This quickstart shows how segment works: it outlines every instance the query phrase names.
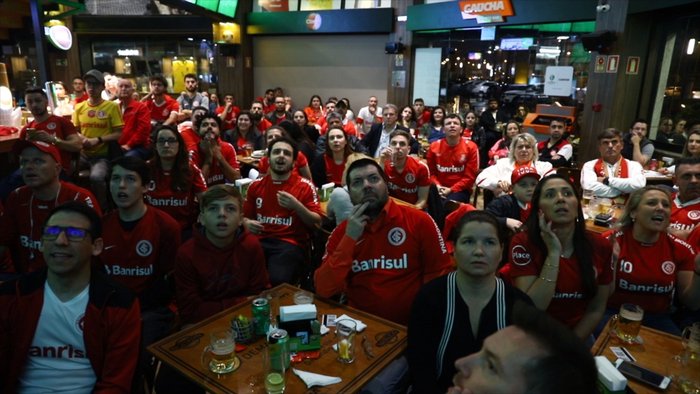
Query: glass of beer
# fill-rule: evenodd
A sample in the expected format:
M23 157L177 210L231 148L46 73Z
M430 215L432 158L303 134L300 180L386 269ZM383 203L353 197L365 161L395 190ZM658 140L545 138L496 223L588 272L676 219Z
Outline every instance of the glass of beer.
M232 372L235 368L235 343L233 330L228 330L216 331L210 334L210 344L205 347L202 356L202 362L211 372L219 374L224 374Z
M254 148L252 144L246 144L243 146L245 154L246 157L250 157L252 155Z
M286 386L286 364L284 361L284 356L288 356L287 352L274 351L268 346L267 350L263 352L263 365L264 377L263 375L265 390L267 394L280 394L284 393Z
M336 340L338 355L337 359L342 363L348 364L353 362L355 357L355 345L354 343L356 331L356 322L348 319L344 319L336 321Z
M644 312L640 306L633 304L626 304L621 305L619 313L617 316L616 331L618 337L625 342L630 343L636 343L642 323Z

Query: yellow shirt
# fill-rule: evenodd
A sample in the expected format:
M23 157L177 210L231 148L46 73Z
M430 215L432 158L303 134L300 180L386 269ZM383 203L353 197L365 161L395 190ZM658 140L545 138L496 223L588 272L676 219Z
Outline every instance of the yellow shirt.
M104 101L96 106L90 105L89 100L78 103L72 116L72 122L80 131L85 136L89 138L103 137L111 133L114 128L123 127L123 122L120 110L117 103L110 101ZM87 156L94 157L106 157L108 154L108 148L106 144L102 143L84 151Z

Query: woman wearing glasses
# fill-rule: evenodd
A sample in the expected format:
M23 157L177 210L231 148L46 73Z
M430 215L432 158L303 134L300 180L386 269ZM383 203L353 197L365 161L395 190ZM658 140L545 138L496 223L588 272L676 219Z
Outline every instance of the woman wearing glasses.
M188 239L191 234L192 226L197 216L198 210L198 200L201 193L205 191L207 187L201 172L189 159L184 141L175 128L168 126L161 126L156 133L156 144L155 157L150 162L153 179L149 185L146 195L146 202L160 209L171 215L180 225L182 233L182 240Z

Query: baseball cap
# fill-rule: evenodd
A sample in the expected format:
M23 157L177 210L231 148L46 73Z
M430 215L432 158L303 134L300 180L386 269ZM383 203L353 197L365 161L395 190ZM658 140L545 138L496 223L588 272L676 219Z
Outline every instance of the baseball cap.
M61 163L60 154L57 148L53 145L46 143L42 141L32 141L20 139L13 146L13 152L19 156L23 150L29 147L33 147L39 150L44 153L50 154L57 163Z
M85 73L83 77L83 79L87 81L88 78L96 79L99 83L104 84L105 82L104 76L103 76L102 72L99 71L95 69L92 69Z
M517 168L512 172L511 177L511 185L514 185L522 179L527 176L534 177L538 180L540 179L540 176L535 168L530 166L524 166Z

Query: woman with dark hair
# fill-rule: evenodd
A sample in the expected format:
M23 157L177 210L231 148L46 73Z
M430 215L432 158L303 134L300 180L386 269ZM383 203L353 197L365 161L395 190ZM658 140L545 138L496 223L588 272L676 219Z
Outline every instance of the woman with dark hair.
M352 149L348 141L347 135L343 129L335 127L328 131L325 152L321 155L317 156L311 168L313 182L319 188L326 183L333 182L338 187L342 187L342 176L346 163L347 157L352 153Z
M469 139L473 141L479 146L479 139L475 137L478 131L478 118L473 110L468 110L464 115L464 124L463 137Z
M488 153L490 159L488 163L490 165L494 165L497 160L509 156L511 142L515 136L521 133L521 128L518 122L512 119L507 122L503 131L503 137L492 146Z
M301 129L298 124L287 120L279 122L279 126L283 128L286 132L287 137L288 137L297 144L298 150L308 158L312 158L309 160L309 166L313 165L313 160L316 146Z
M696 157L700 156L700 128L693 128L688 134L682 153L682 157ZM666 168L659 169L658 171L663 174L675 174L675 165L670 167Z
M205 180L200 170L191 162L183 138L173 126L161 126L156 132L156 146L154 158L149 162L153 178L145 195L147 203L169 214L178 222L183 233L182 239L188 239L198 213L198 200L201 194L207 188Z
M408 343L406 355L408 360L414 393L427 393L446 392L456 372L454 363L457 359L479 351L486 337L511 324L513 307L518 300L533 304L524 293L496 276L507 237L505 230L493 215L484 211L472 211L465 214L448 236L454 243L454 257L457 264L457 270L446 275L435 279L423 286L414 301L408 327Z
M424 124L421 130L421 135L425 136L431 143L444 137L443 126L446 113L444 108L441 106L437 106L432 108L430 118L430 123Z
M417 125L416 121L415 112L412 106L406 105L401 110L399 119L398 124L404 127L410 131L411 136L417 137L416 132Z
M619 246L614 291L608 302L607 317L617 313L622 303L635 303L644 309L643 325L677 335L682 333L671 318L671 306L675 294L680 302L692 310L700 308L700 259L689 244L667 232L671 213L671 198L666 190L657 186L647 186L631 193L619 224L619 229L611 238Z
M526 221L526 231L516 234L511 243L511 254L506 271L517 287L529 295L537 308L545 311L569 327L582 339L588 338L603 316L610 289L613 274L610 265L612 250L610 243L595 233L587 232L580 201L570 180L555 174L542 179L535 188L532 199L532 213Z
M320 135L319 131L313 126L308 123L308 117L306 113L302 110L296 110L293 114L293 120L301 129L313 143L315 145Z
M235 147L237 154L245 156L245 146L247 145L251 146L253 150L263 150L265 146L264 136L253 126L252 118L250 112L244 109L238 116L236 120L236 127L230 130L226 130L222 135L222 139Z
M349 121L354 122L355 118L355 115L353 110L352 110L350 102L348 98L342 98L338 101L341 101L345 103L346 107L345 120Z
M308 106L304 108L304 111L307 116L308 124L312 126L315 126L317 122L326 116L322 107L322 98L318 95L312 95L309 102Z

